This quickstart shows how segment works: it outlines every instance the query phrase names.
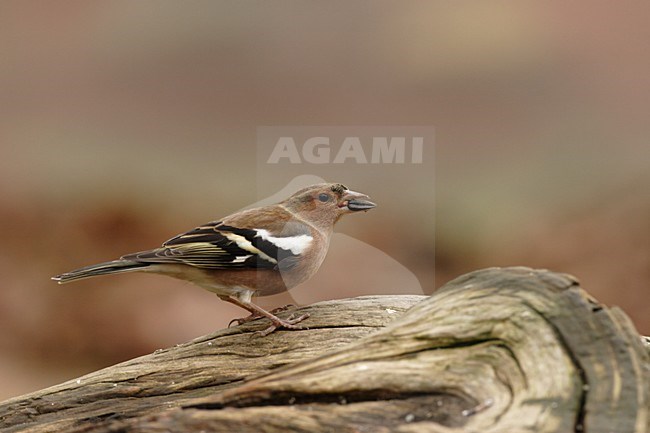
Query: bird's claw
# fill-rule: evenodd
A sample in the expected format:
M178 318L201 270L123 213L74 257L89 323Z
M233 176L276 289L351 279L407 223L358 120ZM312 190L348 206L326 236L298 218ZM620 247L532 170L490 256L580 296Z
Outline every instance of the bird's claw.
M296 306L293 304L288 304L281 307L278 307L270 311L270 313L275 315L276 314L280 312L282 312L294 307Z
M233 319L229 322L228 327L232 327L233 323L237 326L244 324L257 319L263 317L263 316L256 314L249 314L251 315L241 318L237 318Z
M292 314L288 319L282 319L275 317L276 320L272 320L272 325L262 331L258 331L255 333L261 336L266 336L270 334L276 330L281 328L293 330L305 330L310 328L296 325L311 316L307 313L306 313L298 317Z
M237 326L250 322L254 320L259 319L264 317L262 314L254 313L242 318L237 318L233 319L229 322L228 327L231 327L234 323L236 327ZM292 304L287 304L287 305L280 307L274 309L270 311L271 315L275 315L280 312L283 312L296 306ZM293 315L288 319L291 320Z

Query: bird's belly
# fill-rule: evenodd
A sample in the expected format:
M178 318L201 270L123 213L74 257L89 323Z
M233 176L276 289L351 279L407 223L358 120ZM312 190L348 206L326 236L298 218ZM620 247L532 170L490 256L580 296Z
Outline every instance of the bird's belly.
M234 295L239 297L266 296L287 291L287 286L280 272L272 270L251 270L245 269L228 271L203 269L191 266L180 265L151 266L147 271L164 275L190 282L219 295Z

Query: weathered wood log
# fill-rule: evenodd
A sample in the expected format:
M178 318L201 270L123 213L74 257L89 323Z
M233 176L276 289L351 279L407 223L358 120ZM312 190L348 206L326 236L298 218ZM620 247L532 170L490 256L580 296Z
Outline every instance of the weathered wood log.
M650 350L623 312L600 304L583 291L573 277L525 268L496 268L474 272L455 279L429 297L409 296L367 297L319 303L299 310L311 312L308 331L281 331L262 338L253 333L268 326L263 320L223 330L176 347L159 351L32 394L0 403L0 426L3 432L299 432L610 432L650 432Z

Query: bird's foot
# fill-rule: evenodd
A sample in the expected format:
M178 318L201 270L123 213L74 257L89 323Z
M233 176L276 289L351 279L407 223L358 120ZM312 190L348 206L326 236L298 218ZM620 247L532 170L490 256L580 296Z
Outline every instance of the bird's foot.
M238 318L234 319L229 322L228 327L231 327L234 323L236 327L237 326L265 317L261 314L257 313L253 313L248 316L242 318ZM276 315L277 313L285 311L291 308L296 306L292 304L288 304L274 309L269 312L273 315Z
M296 306L293 304L288 304L281 307L278 307L270 311L270 313L275 315L276 314L280 312L282 312L294 307Z
M264 330L256 332L261 336L266 336L270 334L278 329L282 328L292 330L305 330L309 328L297 325L297 324L311 316L307 313L302 315L295 318L292 314L287 320L278 318L280 317L272 316L274 317L269 319L272 321L272 325Z
M234 323L236 327L237 326L244 324L249 322L264 317L258 313L254 313L242 318L237 318L233 319L229 322L228 327L231 327Z

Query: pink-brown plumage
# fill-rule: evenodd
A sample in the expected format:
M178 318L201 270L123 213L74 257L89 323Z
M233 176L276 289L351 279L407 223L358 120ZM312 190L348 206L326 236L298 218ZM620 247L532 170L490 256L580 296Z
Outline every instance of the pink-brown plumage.
M343 215L376 207L365 194L351 191L341 184L327 183L304 188L278 204L243 211L201 226L170 239L159 248L126 255L118 260L90 266L52 277L60 283L107 274L138 271L156 273L191 282L217 294L222 299L251 311L250 319L262 316L271 319L272 325L262 333L267 334L278 328L300 329L296 324L305 319L306 315L293 319L283 320L252 303L252 296L267 296L285 291L309 279L316 273L326 256L334 225Z

